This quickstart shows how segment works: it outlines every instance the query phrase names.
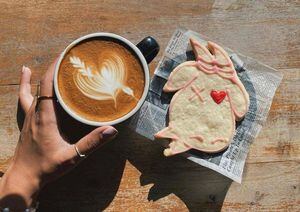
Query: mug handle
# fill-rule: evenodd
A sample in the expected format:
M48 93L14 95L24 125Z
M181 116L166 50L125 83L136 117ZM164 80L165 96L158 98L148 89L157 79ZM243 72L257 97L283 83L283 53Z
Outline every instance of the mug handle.
M146 37L136 45L137 47L141 52L145 58L148 64L153 60L158 53L160 48L158 43L157 42L153 37L149 36L147 37Z

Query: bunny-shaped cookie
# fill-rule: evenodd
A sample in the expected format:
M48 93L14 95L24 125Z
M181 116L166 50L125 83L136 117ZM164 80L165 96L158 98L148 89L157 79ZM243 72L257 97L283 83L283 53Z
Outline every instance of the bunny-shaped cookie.
M241 119L248 110L249 104L249 96L237 75L233 65L227 53L219 46L212 42L208 42L206 47L193 39L190 40L191 45L197 61L188 61L181 64L172 71L163 89L166 92L176 92L171 101L169 108L169 126L158 132L154 137L161 138L169 138L172 140L169 145L169 148L165 149L164 155L169 156L194 149L210 153L222 151L228 146L235 132L235 121Z

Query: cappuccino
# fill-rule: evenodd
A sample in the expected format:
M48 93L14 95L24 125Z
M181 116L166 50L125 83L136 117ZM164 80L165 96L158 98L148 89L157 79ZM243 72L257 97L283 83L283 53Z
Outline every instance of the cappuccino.
M126 45L120 42L108 39L101 39L93 38L79 43L69 50L63 59L59 67L58 76L58 88L61 96L65 104L80 117L92 121L103 122L112 121L124 116L132 110L137 104L143 93L145 84L145 78L143 68L139 60L133 51L129 49Z

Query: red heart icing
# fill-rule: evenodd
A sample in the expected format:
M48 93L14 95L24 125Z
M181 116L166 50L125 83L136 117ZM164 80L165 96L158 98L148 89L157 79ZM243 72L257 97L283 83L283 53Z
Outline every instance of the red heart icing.
M226 92L221 90L221 91L212 90L210 94L213 100L218 104L219 104L223 101L227 94Z

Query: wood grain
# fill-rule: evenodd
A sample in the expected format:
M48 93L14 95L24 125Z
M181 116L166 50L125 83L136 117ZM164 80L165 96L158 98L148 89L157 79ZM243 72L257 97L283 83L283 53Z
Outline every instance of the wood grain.
M251 147L246 164L242 185L237 184L216 173L177 156L172 158L164 158L162 154L163 148L158 144L136 135L122 127L118 138L89 158L72 172L46 187L40 195L41 211L97 211L101 210L114 211L214 211L218 210L231 211L300 211L300 68L300 1L250 1L242 0L192 1L178 0L170 1L148 0L134 1L128 0L125 4L115 0L107 1L60 1L34 0L20 1L16 0L8 1L0 0L0 138L0 172L4 172L14 151L19 134L17 122L17 99L20 68L24 64L32 68L33 72L32 83L36 84L49 65L68 43L84 34L100 31L108 31L122 35L136 43L147 35L155 36L163 50L176 27L182 26L208 36L213 40L261 61L283 72L284 78L275 96L267 121L260 134ZM152 73L162 53L149 65Z

